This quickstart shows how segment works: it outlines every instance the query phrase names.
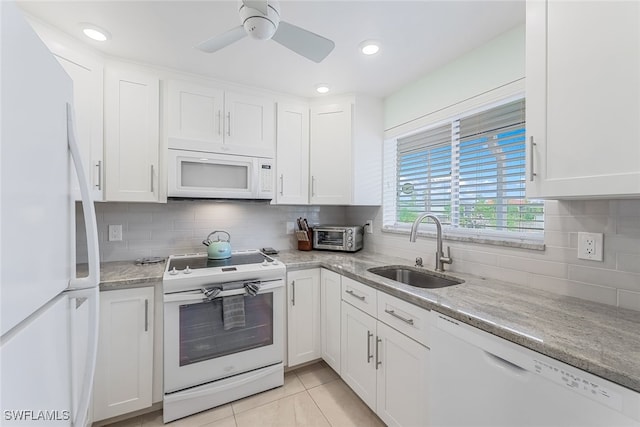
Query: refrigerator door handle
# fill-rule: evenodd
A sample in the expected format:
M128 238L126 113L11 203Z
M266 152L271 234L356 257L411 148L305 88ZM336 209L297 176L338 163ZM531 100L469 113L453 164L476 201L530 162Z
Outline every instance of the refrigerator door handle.
M87 241L88 261L88 276L84 278L70 278L69 289L80 289L97 287L100 280L99 249L98 248L98 235L94 203L91 198L88 181L83 167L82 160L76 137L75 118L72 105L67 102L67 133L68 143L78 179L82 202ZM74 271L76 266L71 266Z
M89 406L91 401L97 357L99 332L99 289L97 286L92 288L87 288L76 290L71 290L64 293L69 297L77 299L82 298L86 298L89 305L89 323L88 327L89 341L86 357L85 370L80 393L80 398L77 408L73 408L74 416L72 425L75 427L86 427L88 419Z

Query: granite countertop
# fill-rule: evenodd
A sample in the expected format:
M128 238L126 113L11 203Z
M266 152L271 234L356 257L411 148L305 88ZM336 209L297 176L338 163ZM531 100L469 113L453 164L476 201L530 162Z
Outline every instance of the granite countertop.
M316 251L283 251L277 257L290 271L318 267L326 268L427 309L432 309L478 328L636 391L640 393L640 312L615 307L529 288L495 280L457 273L446 273L464 280L464 284L438 289L421 289L383 278L367 271L371 267L386 265L411 265L406 260L379 254L361 252L353 254ZM138 286L142 283L161 281L165 264L137 266L130 262L103 263L101 270L101 290L127 286Z

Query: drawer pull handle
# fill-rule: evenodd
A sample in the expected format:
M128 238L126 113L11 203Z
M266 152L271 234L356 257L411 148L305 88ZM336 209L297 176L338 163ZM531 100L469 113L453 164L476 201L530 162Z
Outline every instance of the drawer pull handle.
M371 339L373 336L373 334L369 331L367 331L367 363L370 363L373 358L373 354L371 352Z
M382 361L380 359L379 352L380 354L379 345L382 341L383 340L378 337L376 337L376 370L378 370L380 365L382 364Z
M385 309L385 312L394 317L410 325L414 325L414 320L405 318L397 314L396 314L394 310L391 310Z
M529 158L530 163L530 167L529 173L530 171L529 181L533 182L536 175L537 175L534 171L534 148L537 144L534 141L534 139L532 135L530 138L530 160Z
M351 290L346 290L345 292L350 295L356 298L357 298L362 301L365 301L366 297L365 296L361 296L357 294Z

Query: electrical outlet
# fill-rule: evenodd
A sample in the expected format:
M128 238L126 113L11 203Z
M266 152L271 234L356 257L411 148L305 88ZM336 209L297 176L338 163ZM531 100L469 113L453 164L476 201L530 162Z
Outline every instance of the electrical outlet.
M108 228L108 241L122 241L122 225L109 225Z
M373 234L373 221L374 220L370 219L365 222L365 227L366 233L371 234Z
M294 222L286 222L286 234L294 234L295 228Z
M603 261L603 233L592 233L578 232L578 258L582 259L598 261Z

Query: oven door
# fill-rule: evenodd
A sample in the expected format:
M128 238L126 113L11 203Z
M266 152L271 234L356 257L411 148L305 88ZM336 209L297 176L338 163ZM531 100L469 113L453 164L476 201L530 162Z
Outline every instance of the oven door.
M284 326L284 279L261 282L260 290L256 296L248 296L244 289L224 291L210 301L203 301L203 294L201 290L197 290L164 295L164 385L165 393L169 393L281 362L284 354L283 340ZM224 298L236 295L244 295L244 326L231 327L232 322L225 331L224 307L226 307ZM239 321L236 315L234 321Z

